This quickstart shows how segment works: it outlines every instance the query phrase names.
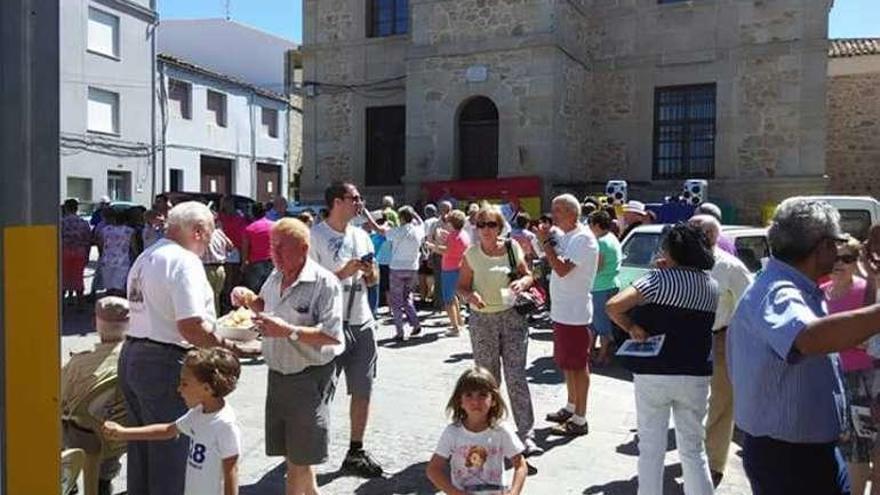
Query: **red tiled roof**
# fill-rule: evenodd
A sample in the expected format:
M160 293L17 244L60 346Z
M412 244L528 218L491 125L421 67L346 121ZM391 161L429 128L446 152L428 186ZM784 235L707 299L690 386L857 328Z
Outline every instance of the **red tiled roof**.
M828 54L830 58L834 58L851 57L869 55L880 55L880 38L846 38L844 39L831 39L829 45L829 50Z

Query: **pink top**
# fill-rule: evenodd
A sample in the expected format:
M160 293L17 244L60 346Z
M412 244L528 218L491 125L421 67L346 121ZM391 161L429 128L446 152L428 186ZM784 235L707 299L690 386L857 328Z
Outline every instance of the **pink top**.
M463 230L456 231L452 230L448 235L446 241L447 249L442 256L441 267L443 271L453 271L459 269L465 252L470 245L470 240L468 234Z
M859 277L855 277L851 290L842 297L832 300L829 298L833 284L831 280L820 285L820 289L824 292L829 314L833 314L860 308L864 306L864 302L867 283L865 279ZM864 370L873 368L873 360L864 349L854 348L840 352L841 365L844 372Z
M248 239L249 245L248 262L252 263L269 260L271 258L270 239L270 233L274 222L264 217L247 226L244 230L244 237Z

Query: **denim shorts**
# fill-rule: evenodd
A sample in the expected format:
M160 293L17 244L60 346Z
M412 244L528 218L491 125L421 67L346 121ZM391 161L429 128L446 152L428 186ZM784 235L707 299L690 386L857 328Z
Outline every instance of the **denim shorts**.
M459 270L442 270L441 283L442 297L444 305L450 304L453 300L455 296L460 272Z

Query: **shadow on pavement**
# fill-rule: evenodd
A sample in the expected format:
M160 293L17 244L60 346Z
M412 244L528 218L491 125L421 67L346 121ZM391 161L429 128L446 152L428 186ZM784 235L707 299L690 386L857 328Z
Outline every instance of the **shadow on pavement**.
M635 457L639 455L638 446L638 435L636 434L631 441L616 447L615 451L621 454ZM669 428L667 435L667 452L677 450L677 445L675 437L675 428ZM635 434L638 430L631 430Z
M541 357L532 361L531 365L526 369L526 373L529 383L538 384L558 384L563 383L564 379L562 375L558 370L552 357Z
M423 333L415 337L408 337L404 342L398 342L391 338L384 339L376 341L378 345L391 349L401 349L413 347L430 343L437 341L443 333L439 332L425 333L423 329Z
M548 342L553 342L553 334L552 330L548 331L538 331L533 327L529 335L530 339L539 341Z
M613 362L611 364L600 366L595 366L591 365L590 372L595 375L599 375L624 381L633 382L633 376L631 372Z
M452 354L442 362L446 363L456 363L468 360L473 360L473 353L457 353L456 354Z
M570 443L578 437L574 437L551 435L552 427L547 427L534 430L535 438L535 443L545 451L545 454L553 449Z
M623 480L613 481L604 485L596 485L586 488L582 493L586 495L600 494L607 495L636 495L638 486L638 478L634 477L628 480ZM684 495L682 487L675 479L682 476L682 469L680 464L675 464L666 467L664 474L664 478L663 495Z
M277 466L267 473L259 480L255 483L250 485L241 485L239 491L240 495L260 495L285 493L285 462L281 462Z
M355 489L354 493L360 495L413 494L433 494L437 491L428 479L425 472L428 462L421 462L409 466L403 470L392 475L386 478L377 478L368 480L357 488Z

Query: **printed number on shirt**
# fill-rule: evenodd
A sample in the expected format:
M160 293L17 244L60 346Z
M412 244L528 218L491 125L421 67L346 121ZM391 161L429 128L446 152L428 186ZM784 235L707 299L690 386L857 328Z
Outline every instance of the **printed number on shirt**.
M192 461L196 464L201 464L205 462L206 458L206 446L202 444L190 441L190 451L189 456Z

